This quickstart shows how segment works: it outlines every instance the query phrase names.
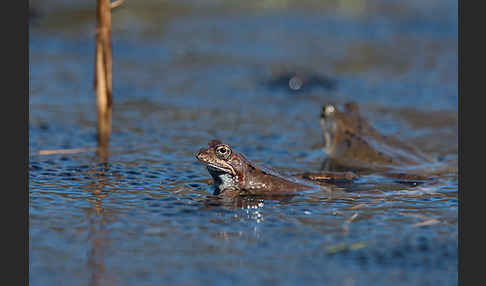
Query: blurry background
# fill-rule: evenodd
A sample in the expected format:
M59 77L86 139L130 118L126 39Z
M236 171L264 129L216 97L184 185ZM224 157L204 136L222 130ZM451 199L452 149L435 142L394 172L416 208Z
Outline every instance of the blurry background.
M435 157L457 159L458 43L458 1L441 0L231 1L126 1L112 11L113 79L114 93L113 127L109 162L100 162L93 153L43 156L33 155L34 150L96 147L96 108L93 88L96 12L96 1L30 0L29 29L30 94L29 103L30 285L160 285L295 284L368 285L457 285L457 174L448 174L446 180L430 189L379 188L380 195L368 192L340 197L299 198L289 202L270 201L244 202L243 206L207 205L206 196L211 193L207 173L193 155L211 139L218 138L246 154L250 159L288 171L317 171L325 157L318 120L320 106L327 102L358 101L364 114L382 133L399 135ZM288 82L297 71L306 81L292 89ZM357 212L357 217L344 232L343 225ZM422 221L437 221L429 226L416 226Z

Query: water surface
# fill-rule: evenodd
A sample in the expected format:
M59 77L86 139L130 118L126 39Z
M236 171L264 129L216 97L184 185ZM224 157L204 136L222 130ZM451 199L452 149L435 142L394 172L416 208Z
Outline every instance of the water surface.
M347 285L457 285L458 173L444 173L437 183L413 187L393 183L372 175L361 179L353 188L278 199L242 198L230 203L212 199L207 170L195 160L195 153L211 139L221 139L255 161L288 172L319 171L324 158L318 117L321 104L355 99L368 119L381 131L411 141L432 156L445 160L457 160L457 4L453 1L357 1L358 6L347 5L348 1L329 2L253 1L231 7L217 1L201 5L188 1L147 2L146 6L128 1L113 12L114 114L109 158L104 162L92 152L64 155L35 155L38 150L96 147L95 95L93 89L94 33L93 8L78 0L66 7L53 0L38 8L39 17L30 25L29 200L29 272L31 285ZM296 71L336 82L334 86L318 83L296 92L279 80Z

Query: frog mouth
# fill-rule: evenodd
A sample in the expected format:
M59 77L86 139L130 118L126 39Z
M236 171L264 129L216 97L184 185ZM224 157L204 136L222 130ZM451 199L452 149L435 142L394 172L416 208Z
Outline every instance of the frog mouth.
M328 122L323 118L322 117L320 121L321 129L323 134L324 140L324 145L328 148L331 142L331 133L329 129Z
M218 173L222 172L224 173L228 173L233 175L237 175L232 167L226 167L228 168L223 167L210 163L206 163L206 166L210 172L211 171Z
M326 152L331 152L333 148L335 136L336 123L331 120L326 119L323 117L320 118L320 123L323 137L324 141L324 149L328 151Z

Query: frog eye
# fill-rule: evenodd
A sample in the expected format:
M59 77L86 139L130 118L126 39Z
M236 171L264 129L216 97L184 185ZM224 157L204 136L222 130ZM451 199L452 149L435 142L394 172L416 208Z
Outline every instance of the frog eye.
M331 116L336 110L336 108L331 104L325 104L322 109L321 116L324 117Z
M216 148L216 152L217 156L223 159L227 159L230 155L231 154L231 150L228 146L224 145L221 145Z

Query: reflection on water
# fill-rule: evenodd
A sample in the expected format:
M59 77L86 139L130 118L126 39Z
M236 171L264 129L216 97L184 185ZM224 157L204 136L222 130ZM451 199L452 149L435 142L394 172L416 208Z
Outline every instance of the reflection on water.
M98 181L98 183L85 190L91 192L93 197L87 200L92 203L92 209L88 209L87 216L89 218L88 235L88 240L91 245L88 255L88 263L87 267L92 271L89 285L95 286L100 285L116 285L115 281L110 281L112 279L107 279L109 276L105 264L106 250L110 245L109 228L104 227L108 223L104 213L103 200L109 195L103 191L105 186L110 184L106 182L104 170L102 166L100 171L95 171L95 176Z
M457 160L457 6L454 1L261 1L196 3L192 1L127 1L113 11L114 87L114 115L110 154L104 162L93 152L38 156L37 150L95 147L96 141L94 94L92 89L94 38L93 8L84 1L48 1L31 5L36 16L30 27L29 200L29 272L31 285L137 285L321 285L323 280L332 285L455 285L457 280L458 186L457 167L433 176L433 180L399 180L365 171L356 183L293 196L249 197L226 200L214 197L207 171L193 156L213 138L227 142L256 162L290 173L317 172L325 160L318 118L322 103L356 100L365 117L381 131L412 142L429 155L454 164Z

